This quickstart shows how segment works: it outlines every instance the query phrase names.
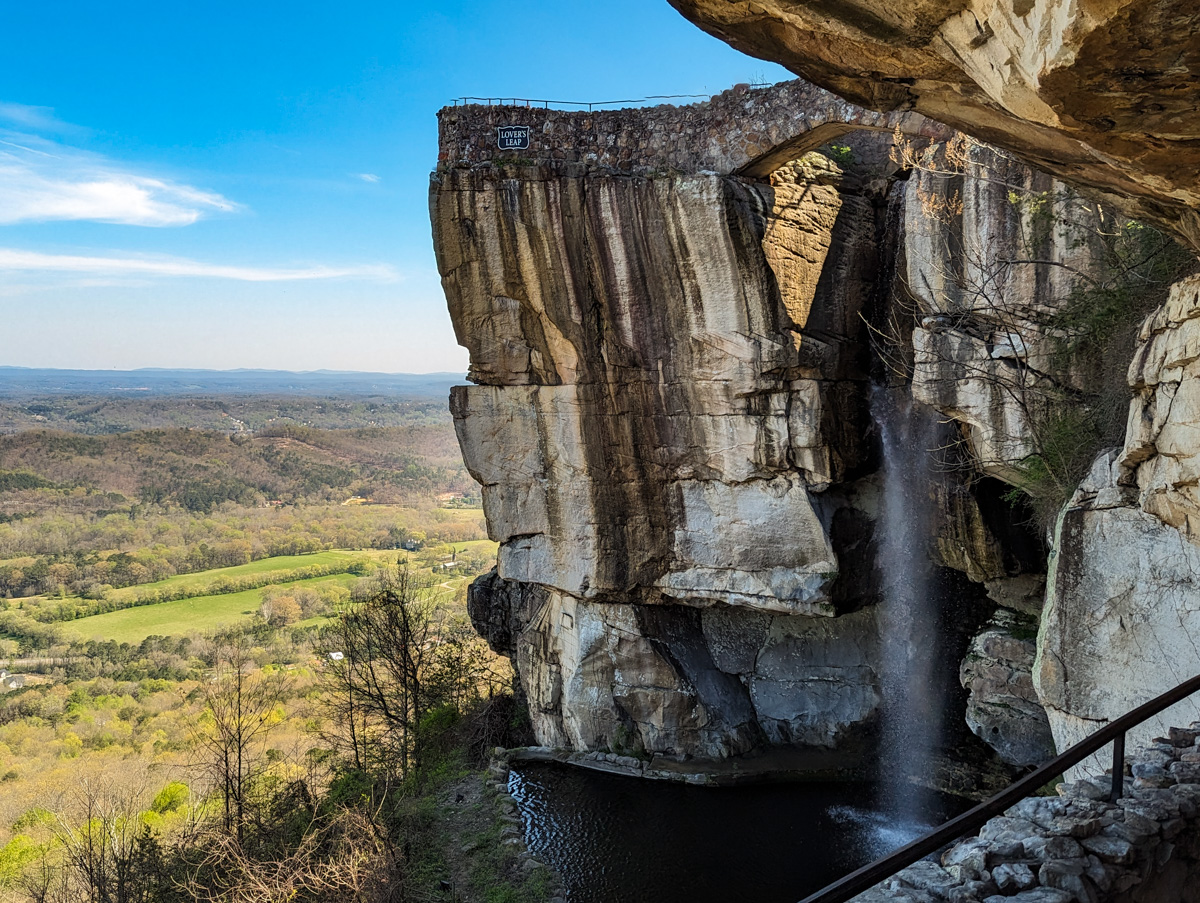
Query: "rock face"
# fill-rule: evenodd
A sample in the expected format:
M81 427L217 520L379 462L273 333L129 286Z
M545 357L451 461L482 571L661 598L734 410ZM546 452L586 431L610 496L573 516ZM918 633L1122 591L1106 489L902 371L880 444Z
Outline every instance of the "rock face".
M1058 520L1035 678L1060 746L1074 741L1154 695L1163 692L1196 673L1200 632L1200 554L1195 535L1199 413L1190 399L1200 347L1200 277L1177 283L1166 305L1146 320L1128 378L1134 390L1125 445L1102 455ZM1196 716L1197 702L1185 701L1132 733L1135 740L1147 741L1170 724Z
M870 736L878 716L880 656L873 527L880 489L874 431L867 409L872 327L914 302L906 287L919 237L904 230L910 184L889 159L890 133L846 135L842 167L819 153L775 160L765 181L717 172L655 170L663 145L637 138L638 152L603 165L587 151L555 157L557 119L543 115L538 158L512 162L479 152L501 115L487 107L442 113L444 166L432 177L431 208L439 267L458 336L471 353L471 386L455 389L451 404L467 467L481 484L491 536L501 543L497 571L471 588L471 614L479 630L516 663L540 743L589 750L724 757L767 745L854 749ZM952 476L934 487L940 522L929 549L938 565L963 570L975 581L1007 582L1041 566L1014 554L1006 541L1003 505L980 506L980 487ZM611 136L652 136L664 112L650 109L603 121ZM938 650L956 673L963 645ZM685 121L714 114L704 106L670 115Z
M795 247L778 253L812 256L811 273L794 264L792 307L809 307L839 214L849 230L871 228L873 211L865 202L843 205L828 172L808 172L808 191L787 211L801 226L791 231L773 216L771 192L713 175L650 179L555 175L545 170L519 181L494 181L489 171L450 170L438 194L451 209L439 211L439 254L456 323L472 354L472 376L486 385L455 391L453 408L468 467L481 483L504 578L545 585L588 600L645 588L680 599L812 615L833 614L830 589L839 569L813 493L862 463L863 416L854 390L837 378L854 371L839 351L863 301L846 285L826 315L828 334L811 353L777 287L763 244L795 239ZM837 254L855 253L850 241Z
M996 750L1004 761L1019 766L1041 764L1054 756L1055 748L1045 711L1035 693L1032 676L1036 647L1034 640L1036 623L1004 611L997 614L973 641L961 668L960 680L970 694L965 720L972 731Z
M859 276L834 283L824 272L873 273L876 209L867 197L839 191L842 174L819 156L781 170L770 187L711 174L647 178L546 166L496 173L490 168L455 168L438 176L433 199L439 260L457 329L472 353L472 378L483 384L456 390L451 404L468 468L481 483L492 537L501 543L497 577L476 587L477 608L506 607L511 585L542 587L542 603L492 639L515 656L541 742L583 749L619 747L713 756L744 752L764 739L831 746L872 718L876 704L872 614L849 614L864 601L847 596L835 546L863 542L864 519L843 493L827 491L863 471L869 453L863 395L863 311L872 282Z
M1074 288L1096 265L1095 247L1103 228L1100 211L1060 182L977 145L968 151L970 160L953 179L926 171L915 172L906 199L905 239L907 280L920 322L910 337L914 356L913 395L964 426L972 458L984 472L1010 483L1021 484L1020 463L1035 451L1031 421L1054 399L1056 389L1073 389L1078 381L1057 359L1052 321L1070 299Z
M1200 248L1200 108L1196 104L1196 73L1200 67L1200 12L1191 0L899 0L847 0L841 2L669 0L691 21L746 53L774 61L856 103L877 110L914 110L1017 154L1040 169L1113 196L1134 216L1164 224Z

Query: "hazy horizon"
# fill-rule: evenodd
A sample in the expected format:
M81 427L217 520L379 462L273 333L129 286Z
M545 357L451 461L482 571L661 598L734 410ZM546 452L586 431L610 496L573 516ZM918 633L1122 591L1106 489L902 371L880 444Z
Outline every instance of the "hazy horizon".
M321 368L302 370L256 367L215 368L199 367L157 367L151 366L127 368L38 367L34 366L0 364L0 371L65 372L94 373L142 373L147 372L178 373L282 373L300 375L325 374L337 375L342 374L394 376L454 376L465 375L466 370L406 371L388 371Z

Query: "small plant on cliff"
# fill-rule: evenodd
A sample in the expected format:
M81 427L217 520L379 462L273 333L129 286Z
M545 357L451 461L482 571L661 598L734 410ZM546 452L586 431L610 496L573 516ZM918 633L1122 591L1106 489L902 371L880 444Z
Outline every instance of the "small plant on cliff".
M850 146L833 143L821 147L820 152L839 166L845 168L851 166L855 161L855 156L853 150Z
M1067 375L1075 390L1060 392L1033 413L1032 431L1037 438L1036 453L1019 465L1024 477L1022 487L1029 496L1040 522L1048 527L1088 470L1101 449L1123 444L1130 396L1126 373L1141 322L1165 300L1171 284L1197 267L1195 258L1170 237L1140 222L1102 214L1087 246L1090 253L1089 275L1081 274L1063 304L1041 324L1055 343L1054 367ZM1033 217L1034 228L1054 229L1052 217L1044 226L1038 223L1044 209L1054 209L1043 201ZM1023 202L1019 196L1012 201L1017 206Z

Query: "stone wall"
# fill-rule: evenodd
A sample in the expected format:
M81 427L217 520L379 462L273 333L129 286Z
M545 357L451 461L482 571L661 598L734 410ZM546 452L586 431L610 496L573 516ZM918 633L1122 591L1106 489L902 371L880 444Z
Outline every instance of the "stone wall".
M1031 797L989 821L976 837L959 842L941 855L939 863L925 860L899 872L895 877L854 898L854 903L1099 903L1198 903L1200 897L1200 779L1200 722L1187 729L1171 729L1166 737L1132 753L1128 760L1132 777L1122 798L1110 803L1111 778L1058 784L1058 798Z
M736 87L697 104L586 111L568 111L531 106L465 105L446 107L439 112L439 168L519 161L541 164L575 163L633 173L667 172L731 174L761 161L767 171L850 130L871 129L892 132L898 125L906 135L946 137L947 129L914 113L879 114L858 107L806 82L795 80L764 88ZM498 126L530 125L531 137L529 150L500 150L497 146Z

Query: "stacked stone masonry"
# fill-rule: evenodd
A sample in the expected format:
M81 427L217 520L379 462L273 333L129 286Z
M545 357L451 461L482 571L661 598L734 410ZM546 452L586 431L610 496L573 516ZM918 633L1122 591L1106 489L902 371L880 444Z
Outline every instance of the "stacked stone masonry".
M925 860L899 872L894 878L855 897L853 903L1140 903L1195 903L1200 900L1200 813L1200 721L1187 729L1174 729L1128 759L1132 781L1126 779L1126 794L1111 803L1111 777L1085 779L1058 785L1058 797L1030 797L988 822L976 837L959 842L943 853L939 863Z
M669 0L682 14L713 35L752 56L775 61L796 74L870 109L915 111L1021 156L1027 163L1082 188L1107 193L1106 203L1121 205L1131 216L1164 225L1200 250L1200 104L1196 103L1200 53L1200 9L1194 0L843 0L837 2Z
M856 129L900 131L913 137L946 138L950 131L920 115L902 112L879 114L853 105L807 82L796 80L764 88L739 87L692 105L573 111L518 105L457 105L439 111L439 168L520 161L537 164L575 163L639 174L665 172L730 174L758 164L768 169ZM497 130L504 126L530 126L530 147L526 150L501 150L497 145Z

